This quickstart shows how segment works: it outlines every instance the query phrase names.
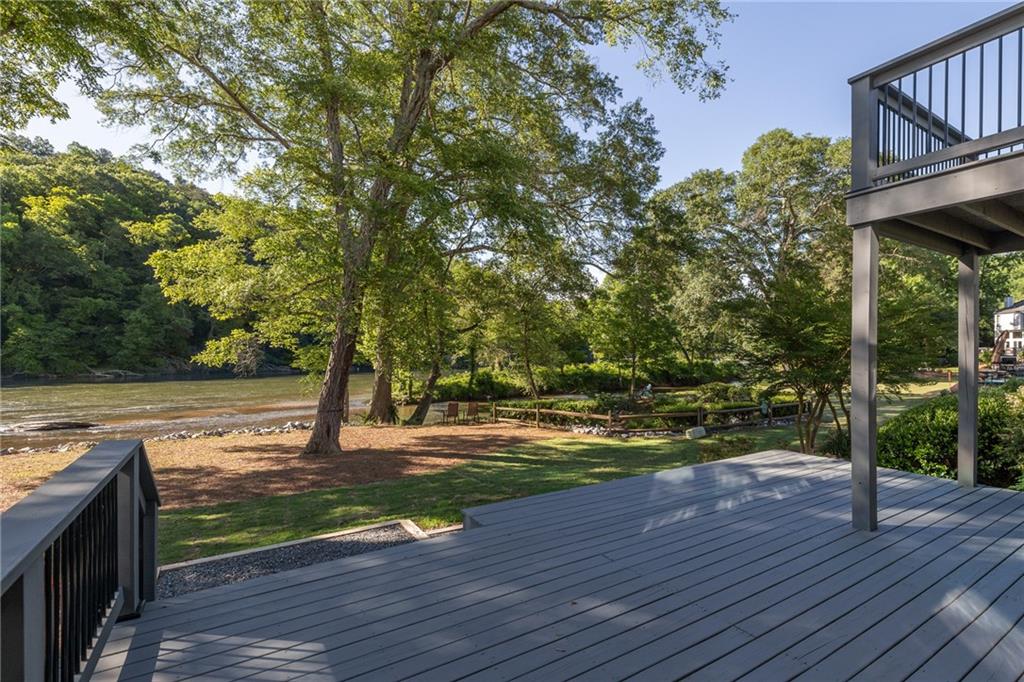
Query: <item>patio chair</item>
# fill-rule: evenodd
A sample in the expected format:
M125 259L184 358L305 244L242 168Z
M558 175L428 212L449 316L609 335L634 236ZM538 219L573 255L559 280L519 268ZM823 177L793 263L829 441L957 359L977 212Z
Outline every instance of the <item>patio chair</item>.
M448 402L445 410L442 414L442 423L446 423L450 420L454 423L458 423L459 411L459 402Z
M475 402L469 402L466 411L465 416L467 423L471 420L475 423L479 421L479 403Z

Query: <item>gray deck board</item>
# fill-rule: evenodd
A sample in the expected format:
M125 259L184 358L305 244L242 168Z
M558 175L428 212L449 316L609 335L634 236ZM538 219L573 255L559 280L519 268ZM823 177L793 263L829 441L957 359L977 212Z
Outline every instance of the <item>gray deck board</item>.
M415 594L400 595L394 592L400 586L391 581L387 586L390 591L379 596L374 605L373 615L376 616L388 610L384 602L407 608L414 604L418 613L427 605L422 600L413 601ZM686 525L682 530L689 535L693 535L704 526L718 525L727 521L733 523L739 516L725 516L719 515L710 519ZM539 564L535 554L533 558L525 558L520 563L526 563L527 573L536 573L548 577L556 566ZM591 543L583 543L583 548L576 553L578 556L595 555L599 556L616 545L606 541L602 546ZM561 563L577 557L567 551L568 542L563 536L549 553L554 553ZM429 585L430 599L434 602L446 602L446 595L439 593L437 584ZM278 609L266 608L264 612L271 618L279 622L285 619L286 614ZM423 591L425 578L422 574L416 574L408 579L415 584L414 591ZM508 575L504 576L493 576L495 585L514 584ZM635 543L643 539L633 531L624 534L624 540ZM670 530L670 525L663 525L650 532L663 536ZM842 480L837 480L833 483L832 494L836 495L843 487ZM317 602L317 608L335 608L343 605L338 603L321 604ZM457 583L460 589L465 590L465 579ZM450 573L466 567L462 566L449 568ZM714 527L704 531L704 535L714 531ZM354 614L353 618L357 620L364 614ZM324 620L313 615L313 622ZM351 625L351 619L345 619L345 625ZM281 603L282 608L289 608L288 604ZM275 604L265 604L264 607L271 607ZM345 595L351 596L352 588ZM602 559L606 564L608 559ZM502 568L507 568L507 562ZM191 625L195 627L194 619ZM142 638L136 638L136 643ZM461 576L467 572L463 570Z
M570 542L566 537L569 528L556 529L545 544L531 534L529 552L524 552L519 542L502 537L505 546L502 552L491 551L476 561L467 562L460 557L452 561L442 560L437 554L428 566L429 572L407 573L396 583L389 563L387 570L374 570L368 578L360 580L351 572L338 571L338 576L329 571L321 571L328 579L318 581L306 580L285 590L259 590L253 595L245 596L233 591L230 612L226 612L217 600L199 604L185 612L177 610L170 619L155 614L131 630L135 647L146 641L147 631L157 637L164 627L179 625L187 620L192 629L209 628L228 618L237 621L250 614L279 616L273 607L292 608L318 603L333 586L344 582L346 603L372 598L378 610L388 601L401 601L403 595L397 593L406 583L414 589L428 589L434 594L447 583L461 582L460 576L475 568L487 568L500 565L503 571L509 569L511 557L536 564L541 550L556 551L559 561L568 561L570 551L580 548L590 554L600 554L615 547L614 537L636 542L636 526L626 514L626 522L617 517L616 522L600 528L602 544L593 543L594 534L573 534ZM686 531L692 533L709 524L723 523L721 516L686 525ZM121 643L112 645L107 651L117 651L126 644L122 638ZM637 518L646 524L652 517L641 512ZM768 492L768 498L774 498L779 492L773 486ZM839 476L835 466L831 466L828 476ZM214 621L204 621L206 612L212 612ZM758 506L749 498L750 514ZM837 477L833 482L837 490L843 486ZM708 496L695 495L689 502L704 499ZM442 576L445 581L433 581L434 576ZM809 480L820 483L825 477ZM609 534L614 529L618 535Z
M535 557L541 552L554 549L563 554L580 546L599 552L607 549L614 538L635 538L638 526L667 525L687 519L673 518L679 507L679 501L671 501L664 505L650 505L618 514L610 521L607 516L581 523L575 514L570 521L555 515L543 529L525 529L529 536L528 550L524 552L522 535L491 534L484 537L450 536L422 544L437 550L432 553L390 552L386 561L377 556L363 563L348 559L283 575L274 582L249 581L255 584L246 589L210 591L207 599L197 597L178 603L193 606L188 610L164 607L165 616L159 611L151 611L148 618L131 631L132 635L161 629L185 621L196 623L205 611L223 613L221 605L230 603L233 616L250 603L257 605L264 614L269 596L285 603L294 596L344 583L350 595L358 586L379 585L392 592L396 586L393 575L422 564L431 572L448 577L453 575L452 565L463 572L471 568L498 565L507 566L509 557ZM691 529L703 524L692 519L697 516L714 516L716 504L723 498L735 495L733 491L716 490L702 494L698 491L686 498ZM778 478L766 477L759 486L743 490L746 511L774 503L780 493L779 482L786 482L788 477ZM828 477L840 488L842 472L835 462L826 462L820 477L805 476L804 481L817 486ZM405 573L406 580L422 585L429 581L430 575ZM708 503L706 510L694 509L701 503ZM658 509L668 509L665 516L656 515ZM472 550L473 558L468 562L465 555ZM416 545L406 545L397 549L411 548Z
M217 588L152 605L140 619L119 624L103 652L96 679L324 680L347 679L621 679L631 675L646 679L847 679L859 673L867 679L1016 679L1024 674L1024 494L987 488L967 490L949 481L879 469L879 532L853 531L849 518L849 464L834 460L773 451L465 510L477 527L470 531Z

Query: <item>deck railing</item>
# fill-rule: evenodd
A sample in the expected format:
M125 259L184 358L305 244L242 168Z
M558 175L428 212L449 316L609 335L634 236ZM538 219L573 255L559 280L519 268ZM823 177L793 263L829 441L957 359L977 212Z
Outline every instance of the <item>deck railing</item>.
M933 174L998 156L1024 152L1024 4L1020 4L851 79L853 102L853 187L854 191Z
M115 620L138 615L144 602L154 600L157 575L156 542L158 491L141 441L107 441L92 449L0 516L0 568L2 587L0 650L0 678L4 682L19 680L69 680L88 677L95 662L93 653L100 650Z

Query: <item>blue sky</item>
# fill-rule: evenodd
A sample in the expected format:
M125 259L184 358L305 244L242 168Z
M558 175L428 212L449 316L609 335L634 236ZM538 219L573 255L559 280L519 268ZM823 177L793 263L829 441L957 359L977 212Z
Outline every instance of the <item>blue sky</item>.
M600 48L594 52L602 67L617 76L626 99L640 98L653 114L666 152L661 165L662 185L670 185L700 168L737 168L743 151L761 133L780 126L799 132L843 137L849 132L849 88L846 81L851 76L1013 4L1008 2L830 2L808 3L742 2L728 5L737 18L723 28L722 43L716 54L729 65L730 84L718 101L700 102L694 94L680 92L669 82L652 82L634 69L635 56L618 49ZM32 121L24 133L46 137L60 150L73 141L123 154L133 144L147 140L146 130L105 129L92 105L69 85L60 91L71 108L71 119L53 125L43 120ZM230 191L233 185L229 179L202 182L210 191Z

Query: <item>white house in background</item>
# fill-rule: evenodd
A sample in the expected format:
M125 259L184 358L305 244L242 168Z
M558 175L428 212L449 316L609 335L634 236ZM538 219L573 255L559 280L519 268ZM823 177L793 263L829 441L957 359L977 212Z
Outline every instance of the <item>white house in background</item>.
M1005 301L1005 307L996 312L994 318L994 330L997 341L1002 332L1007 331L1005 346L1006 351L1018 351L1024 348L1024 301L1015 302L1008 296Z

